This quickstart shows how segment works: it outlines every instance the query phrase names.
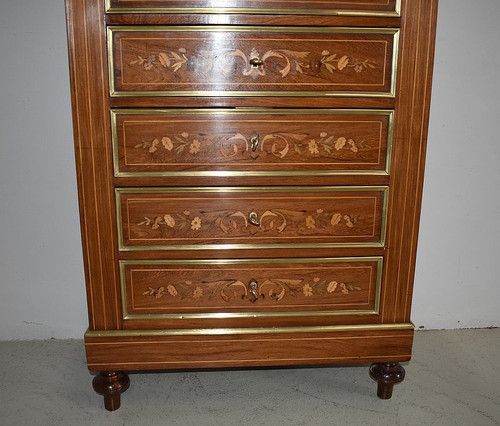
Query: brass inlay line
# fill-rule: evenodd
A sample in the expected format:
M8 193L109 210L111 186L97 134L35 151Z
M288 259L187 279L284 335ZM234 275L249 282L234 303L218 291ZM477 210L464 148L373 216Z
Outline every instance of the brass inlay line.
M110 0L106 0L106 13L115 14L131 14L135 13L144 14L154 13L173 14L253 14L270 15L274 14L287 15L317 15L353 17L382 17L397 18L401 16L401 0L396 0L395 6L394 10L383 11L361 10L323 9L279 8L215 8L205 7L206 8L193 7L113 7Z
M231 260L227 259L187 260L145 260L119 261L122 304L123 320L161 320L172 319L176 320L191 319L220 319L286 317L319 317L345 315L379 315L383 262L383 257L377 256L375 257L351 257L329 258L305 258L283 259L237 259ZM154 314L128 314L126 271L126 266L143 265L217 265L241 265L274 264L327 263L358 263L376 262L377 271L375 284L374 305L373 309L367 310L338 310L316 311L274 312L261 311L243 312L196 313Z
M348 109L322 109L318 110L304 109L295 109L291 110L264 108L238 108L233 110L229 109L137 109L123 110L117 109L111 110L114 173L116 177L234 177L297 176L303 177L308 176L344 176L348 175L389 176L393 137L394 115L393 110L377 109L372 110L362 109L358 110ZM294 171L290 170L276 171L269 170L249 171L216 171L212 170L200 171L168 171L136 172L125 172L120 170L118 131L117 119L121 115L191 115L254 115L258 114L275 115L285 114L290 116L299 115L328 115L332 116L351 115L376 115L388 116L389 121L387 130L386 155L385 170L305 170Z
M283 186L283 187L194 187L185 188L179 187L123 188L115 188L118 237L119 251L190 250L215 250L264 249L329 248L349 247L354 248L373 247L384 247L386 238L388 199L389 188L385 186L348 186L294 187ZM338 243L284 243L238 244L194 244L164 245L128 246L124 244L122 208L121 203L121 194L147 194L170 193L230 193L239 192L243 193L270 192L289 192L293 193L316 192L354 192L357 191L361 192L374 191L382 192L383 196L381 211L381 229L380 242L352 243L348 242Z
M186 96L193 97L203 96L214 97L231 97L242 96L255 97L259 96L280 97L308 97L312 96L329 97L366 97L395 98L398 53L399 47L399 28L387 28L323 27L268 27L246 26L239 27L233 26L174 26L170 27L164 26L116 26L108 28L108 62L110 97L143 97L148 96L155 97L159 96L166 97L182 97ZM220 32L280 33L278 32L291 33L342 34L368 34L393 35L393 41L390 83L389 91L384 92L344 91L324 91L320 90L314 91L273 90L269 91L238 91L230 90L224 91L202 90L174 90L132 91L117 90L115 85L114 72L114 32L202 32L204 31Z
M230 335L245 335L254 334L258 335L273 334L304 333L325 333L334 332L367 331L393 331L414 330L414 325L411 323L398 323L396 324L375 324L324 326L313 326L281 327L225 328L193 329L174 329L152 330L87 330L85 337L91 338L136 337L146 337L150 336L154 337L169 336L201 336Z
M358 185L356 186L278 186L246 187L237 187L235 186L229 187L159 187L117 188L116 191L121 194L136 193L149 193L153 194L160 193L180 193L184 192L189 193L237 193L280 192L300 193L305 192L360 192L379 191L384 192L389 187L385 186L362 186Z

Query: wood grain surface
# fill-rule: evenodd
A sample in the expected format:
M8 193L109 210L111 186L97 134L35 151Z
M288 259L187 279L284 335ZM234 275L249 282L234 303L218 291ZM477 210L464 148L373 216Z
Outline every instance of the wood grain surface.
M391 111L326 110L304 111L285 110L281 112L271 109L258 113L252 110L236 112L229 110L214 110L206 111L172 110L166 111L145 109L133 111L114 110L113 131L115 138L115 176L156 176L180 171L187 175L197 175L191 172L206 171L205 175L210 175L210 171L276 172L297 171L304 175L312 171L371 172L387 173L388 158L392 132Z
M396 30L384 29L374 30L352 29L317 29L283 28L227 27L213 28L205 27L191 28L187 26L174 28L164 27L117 27L110 30L111 45L112 95L152 96L173 96L172 92L191 96L195 95L236 96L240 93L248 95L292 92L296 94L315 92L318 96L328 92L391 95L393 87L393 65Z
M347 0L286 2L279 0L184 1L172 0L66 0L74 137L90 330L85 339L89 369L101 371L99 393L114 381L118 390L106 395L108 409L116 409L121 391L129 385L119 370L136 370L374 363L381 397L390 397L392 385L402 378L398 362L410 360L413 335L410 316L431 92L437 0ZM382 376L390 370L399 374L386 386Z

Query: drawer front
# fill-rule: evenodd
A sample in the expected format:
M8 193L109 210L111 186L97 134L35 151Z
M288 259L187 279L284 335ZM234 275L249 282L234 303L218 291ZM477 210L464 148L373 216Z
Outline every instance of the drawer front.
M378 247L384 245L386 198L387 187L272 187L268 188L191 188L117 189L120 250L204 249L275 248L334 246L367 246Z
M166 176L173 175L208 176L223 172L230 172L234 175L293 175L316 172L320 174L350 173L355 174L388 174L389 155L392 135L392 111L342 110L278 111L270 109L258 112L254 110L236 112L229 110L117 110L112 112L115 176Z
M209 12L216 13L241 13L264 14L274 13L287 14L312 14L351 16L399 16L400 10L400 0L348 0L308 1L300 0L292 2L283 0L212 0L210 2L198 0L107 0L107 12L112 13L205 13Z
M190 313L193 318L210 317L216 312L218 318L225 315L242 317L259 315L268 316L317 315L320 311L322 315L377 314L379 306L382 257L366 258L318 259L273 259L269 260L167 261L121 261L121 269L123 312L126 319L138 319L155 315L159 319L188 318Z
M391 29L246 27L161 27L110 27L108 36L110 53L110 87L112 96L316 96L394 96L398 30Z

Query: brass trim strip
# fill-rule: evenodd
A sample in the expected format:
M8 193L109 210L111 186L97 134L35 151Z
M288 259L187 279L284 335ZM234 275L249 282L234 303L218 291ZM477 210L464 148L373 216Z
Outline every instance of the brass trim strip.
M329 258L305 258L283 259L238 259L232 260L228 259L186 260L157 260L119 261L122 308L122 316L124 320L157 320L210 319L258 318L297 317L318 317L348 315L378 315L380 311L380 300L383 265L383 256L373 257L351 257ZM353 263L355 262L377 262L377 268L375 280L374 309L370 310L354 310L305 311L285 312L271 312L265 311L210 313L184 313L162 314L128 314L127 291L125 271L126 266L135 265L203 265L270 264L326 263Z
M395 98L400 29L396 28L378 28L368 27L364 28L350 27L285 27L279 26L275 27L241 26L171 26L115 26L107 28L108 60L108 72L110 96L115 97L242 97L256 97L260 96L269 97L309 97L313 96L324 97L342 97ZM335 91L214 91L206 90L198 91L194 90L186 91L157 90L153 91L118 91L115 86L114 71L114 58L113 33L118 32L203 32L201 31L218 32L257 32L276 33L280 32L291 33L305 33L328 34L342 33L351 34L388 34L393 36L393 43L391 67L391 83L389 92Z
M352 248L381 248L385 246L387 227L387 219L389 186L316 186L306 187L294 186L272 187L264 187L161 187L115 188L116 216L117 222L119 251L158 251L181 250L208 250L271 249L290 249L301 248L310 249L347 247ZM126 246L124 243L122 222L123 220L121 206L121 194L131 194L180 193L211 193L224 192L228 193L237 192L247 193L260 192L293 192L297 193L310 192L353 192L355 191L379 191L383 193L381 217L381 234L379 242L357 243L298 243L240 244L211 244L163 245L133 246Z
M114 177L240 177L307 176L388 176L390 171L394 126L394 111L386 109L320 109L316 110L306 109L295 109L291 110L266 108L210 109L193 109L111 109L111 115ZM388 131L386 147L386 161L385 170L319 170L297 171L219 171L165 171L143 172L120 172L117 119L119 115L150 115L148 114L163 115L161 114L180 115L194 114L203 115L212 115L216 114L241 115L263 114L270 115L286 114L293 115L330 115L334 116L349 115L388 115Z
M398 323L396 324L373 324L351 325L315 326L280 327L242 328L222 328L200 329L181 329L147 330L87 330L84 337L88 338L138 337L187 336L242 335L258 334L256 335L271 334L308 333L350 332L353 331L413 331L415 326L411 323Z
M320 9L292 9L246 8L215 8L181 7L174 8L168 7L144 7L140 8L122 7L111 7L111 0L106 0L105 5L105 12L111 14L156 14L160 13L165 14L254 14L268 15L272 14L289 15L309 15L351 17L390 17L397 18L401 16L401 0L396 0L395 11L345 10L334 9L330 10Z

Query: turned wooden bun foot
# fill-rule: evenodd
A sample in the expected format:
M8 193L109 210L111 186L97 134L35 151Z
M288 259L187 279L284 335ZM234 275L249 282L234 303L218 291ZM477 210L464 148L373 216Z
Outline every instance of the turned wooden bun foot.
M104 397L105 408L109 411L117 410L120 406L120 395L129 388L130 381L128 376L125 372L119 371L113 371L109 372L100 372L93 380L93 387L96 392Z
M374 380L378 382L377 393L378 397L382 399L391 399L394 385L403 382L405 375L405 369L398 363L373 363L369 369L370 377Z

